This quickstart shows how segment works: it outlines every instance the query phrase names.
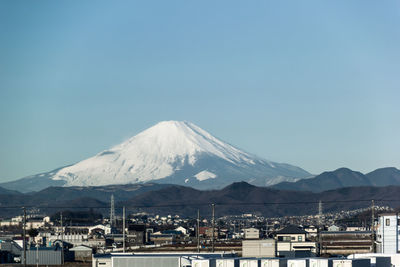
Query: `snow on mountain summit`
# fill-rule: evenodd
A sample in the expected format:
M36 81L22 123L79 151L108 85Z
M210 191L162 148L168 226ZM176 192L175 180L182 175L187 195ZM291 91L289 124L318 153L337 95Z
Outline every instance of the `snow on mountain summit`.
M210 179L214 181L219 180L223 184L228 183L229 179L259 179L264 169L268 169L264 175L262 184L275 183L273 179L284 180L290 180L307 177L308 173L297 167L267 161L242 151L216 138L193 123L181 121L163 121L129 139L124 142L76 164L60 169L51 179L56 180L66 181L66 186L82 186L139 183L154 181L162 181L181 184L204 182ZM285 166L287 173L280 171ZM296 171L300 175L295 175Z
M196 160L196 155L200 153L208 153L224 159L232 163L244 162L253 163L251 156L219 140L197 126L189 122L171 121L165 121L157 124L122 143L108 150L102 152L93 157L61 170L55 175L54 180L66 180L68 185L101 185L117 183L144 182L163 178L172 174L176 168L187 163L191 165L195 164Z
M202 152L209 153L222 158L233 163L245 161L248 162L252 161L251 156L244 152L219 140L193 123L182 121L163 121L133 137L115 148L116 149L122 151L124 150L133 154L137 151L149 154L157 154L169 161L174 160L178 157L183 157L188 156L189 164L193 165L196 160L195 154Z

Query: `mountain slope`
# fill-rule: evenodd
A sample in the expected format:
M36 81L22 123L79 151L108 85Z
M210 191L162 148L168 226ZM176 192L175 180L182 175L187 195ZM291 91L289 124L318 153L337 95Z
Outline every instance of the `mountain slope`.
M0 185L2 187L11 190L15 190L23 193L35 191L39 191L45 188L52 186L62 186L66 184L66 182L62 180L54 180L52 179L57 172L66 167L63 167L47 172L29 176L13 181L2 183Z
M237 214L258 212L266 216L281 216L294 215L317 214L319 201L324 202L324 212L330 212L355 209L368 207L370 204L370 200L374 199L377 205L385 205L396 207L400 205L400 186L376 187L353 187L343 188L316 193L301 191L291 191L279 190L263 187L257 187L244 182L239 182L228 186L220 190L202 191L182 186L174 186L170 188L166 188L138 195L126 201L118 202L119 206L135 207L137 210L162 214L177 214L196 217L198 208L202 215L210 215L211 211L211 203L216 204L216 215L220 216ZM389 202L381 201L384 199L390 199Z
M220 188L236 181L246 181L253 184L265 186L284 181L296 181L303 178L311 177L311 174L298 167L287 164L268 161L240 150L214 137L199 127L189 122L171 121L163 121L122 143L85 160L49 173L43 174L39 177L29 177L24 180L24 186L33 190L40 190L43 183L33 183L37 179L48 180L50 185L76 186L95 186L117 184L144 183L148 182L167 183L192 186L198 188ZM10 186L16 187L16 183L12 184L0 184L6 188ZM31 182L31 186L26 184L26 180Z
M96 199L103 202L109 202L112 194L117 202L118 201L125 200L141 194L147 192L159 190L171 186L167 184L158 184L146 183L144 184L113 185L106 186L88 187L79 187L75 186L69 187L49 187L38 192L30 193L26 194L32 196L35 203L39 203L48 199L53 199L59 201L67 201L72 200L78 198L87 197L91 198Z
M396 185L400 185L400 170L397 169L393 167L390 167L386 168L381 168L373 171L367 174L366 175L372 185L379 186Z
M109 213L110 195L112 191L116 200L116 212L120 213L123 205L132 213L142 211L159 214L178 214L184 216L197 217L197 209L200 209L202 216L209 216L211 212L211 203L216 204L216 215L220 216L247 213L260 213L267 217L294 215L316 214L318 210L318 204L320 200L323 202L324 212L331 212L369 207L373 198L376 205L396 207L400 206L400 186L374 187L348 187L316 193L301 191L278 190L265 187L259 187L243 182L237 182L219 190L211 190L203 191L179 185L171 185L157 189L151 186L145 190L155 190L139 193L136 185L95 187L96 188L71 187L59 187L49 188L40 192L22 194L6 195L0 194L0 216L7 217L21 214L21 207L34 207L39 208L38 212L52 213L69 208L81 208L85 210L94 207L95 211L102 212L107 217ZM125 192L122 188L127 187ZM103 196L100 192L105 192Z
M22 194L19 191L11 190L0 187L0 194L9 195L14 195L18 194L16 195Z
M364 186L379 186L400 185L400 170L393 168L381 168L365 175L359 172L353 171L347 168L342 168L329 172L325 172L310 179L306 179L294 182L284 182L271 186L271 188L290 190L310 191L319 192L345 187Z
M301 180L293 183L287 182L280 183L272 186L272 188L280 189L293 190L320 192L344 187L363 186L368 186L372 185L367 177L363 173L353 171L347 168L341 168L334 171L329 172L325 172L310 179L305 180Z

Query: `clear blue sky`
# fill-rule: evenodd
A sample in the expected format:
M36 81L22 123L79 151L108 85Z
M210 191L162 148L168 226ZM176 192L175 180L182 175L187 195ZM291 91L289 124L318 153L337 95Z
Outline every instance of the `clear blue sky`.
M187 1L101 1L97 0L31 1L2 0L0 6L0 181L11 180L80 161L124 140L162 120L185 120L193 122L218 137L240 148L270 160L295 164L315 174L344 166L364 172L386 166L400 167L400 2L396 0L278 1Z

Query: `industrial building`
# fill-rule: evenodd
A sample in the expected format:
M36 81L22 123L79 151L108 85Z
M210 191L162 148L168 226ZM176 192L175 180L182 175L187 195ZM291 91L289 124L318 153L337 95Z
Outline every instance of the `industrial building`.
M193 261L198 263L198 267L204 267L202 260L212 259L233 258L238 255L235 253L163 253L158 254L148 253L142 253L138 254L128 253L113 253L109 254L97 254L93 255L92 263L92 267L165 267L191 267ZM213 264L215 267L215 260L214 260Z
M341 255L346 255L358 253L368 253L373 252L373 246L372 231L356 231L352 232L348 231L337 231L339 232L331 231L325 231L320 233L320 254Z
M396 254L392 254L391 256L379 254L357 254L347 258L340 257L332 258L277 258L255 257L242 257L238 258L236 254L230 253L189 253L185 254L179 253L162 253L158 254L146 253L137 254L127 253L115 253L111 254L93 255L92 267L373 267L400 267L400 255Z

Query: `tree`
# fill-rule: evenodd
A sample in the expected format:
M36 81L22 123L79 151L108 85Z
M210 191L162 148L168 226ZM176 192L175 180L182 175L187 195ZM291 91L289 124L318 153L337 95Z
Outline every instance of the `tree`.
M37 229L32 228L28 231L28 235L32 238L36 237L39 233Z

